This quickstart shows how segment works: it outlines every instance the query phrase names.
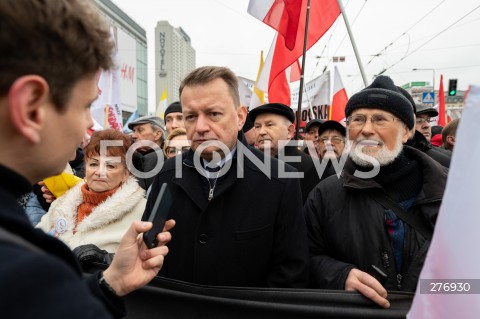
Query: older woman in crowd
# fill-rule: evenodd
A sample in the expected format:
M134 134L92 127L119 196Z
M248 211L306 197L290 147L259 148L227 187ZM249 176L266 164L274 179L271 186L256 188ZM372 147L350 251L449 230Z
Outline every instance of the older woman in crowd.
M172 130L168 136L164 145L164 153L167 159L174 157L177 155L187 151L190 149L190 144L187 138L186 131L184 128L179 128Z
M115 252L123 235L133 221L141 219L146 203L144 196L145 192L138 184L136 179L129 172L126 165L126 153L131 144L130 139L127 135L112 129L107 129L93 134L89 143L84 149L85 153L86 169L84 182L80 182L52 203L48 213L44 215L37 227L62 240L72 249L82 245L93 244L99 248L111 253ZM102 141L121 141L121 146L111 146L107 143L106 154L102 154L104 145L100 145Z

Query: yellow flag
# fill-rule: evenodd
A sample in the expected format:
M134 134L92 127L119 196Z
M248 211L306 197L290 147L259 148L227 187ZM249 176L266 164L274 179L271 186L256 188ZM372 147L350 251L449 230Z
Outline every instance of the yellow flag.
M263 49L261 52L260 63L256 79L255 86L254 84L253 92L250 103L249 110L251 110L256 107L264 104L265 102L264 96L264 92L256 87L259 80L262 69L264 64L263 51Z
M165 88L163 92L156 111L156 116L157 116L163 119L164 117L164 113L168 105L167 102L167 89Z

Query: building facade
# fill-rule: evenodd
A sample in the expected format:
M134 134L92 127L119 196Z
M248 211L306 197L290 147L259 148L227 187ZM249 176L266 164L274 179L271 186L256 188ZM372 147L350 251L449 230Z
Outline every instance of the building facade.
M134 112L138 110L139 116L146 115L148 111L147 67L147 39L145 30L110 0L95 0L94 2L102 14L113 28L118 49L117 56L117 60L120 70L120 103L122 111L123 123Z
M181 27L174 28L166 21L158 21L155 30L155 61L156 73L155 77L156 85L156 101L155 105L159 105L164 89L167 93L167 103L169 104L179 100L179 86L184 77L190 72L195 69L195 51L191 44L191 39Z

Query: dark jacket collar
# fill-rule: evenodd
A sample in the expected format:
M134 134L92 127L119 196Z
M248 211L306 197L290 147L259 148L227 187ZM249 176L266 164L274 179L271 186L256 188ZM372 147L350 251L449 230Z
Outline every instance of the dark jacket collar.
M448 170L440 164L422 152L412 147L404 145L403 150L406 157L412 160L416 160L419 164L421 168L423 177L423 185L422 190L417 197L417 201L430 200L440 200L443 196L446 184ZM356 169L354 162L349 157L346 162L344 170L342 174L344 187L358 189L382 189L381 185L376 182L372 179L363 179L356 177L353 175Z
M0 189L4 190L15 198L19 197L30 192L32 188L31 184L26 178L14 171L0 164Z
M195 168L194 161L194 154L193 150L190 150L182 155L182 178L174 178L173 182L181 187L196 204L203 210L205 209L209 202L202 185L206 184L206 178ZM218 179L215 185L215 188L213 200L226 191L234 184L237 179L237 159L239 151L239 147L247 148L258 157L260 157L259 151L249 146L242 131L238 132L237 150L233 155L232 159L224 164L229 168L227 172ZM244 165L260 170L247 159L244 161ZM174 161L170 160L166 162L171 165L168 165L168 169L174 169Z
M413 137L407 141L405 145L407 145L421 151L425 151L432 148L432 145L422 133L416 130L413 132L415 132Z

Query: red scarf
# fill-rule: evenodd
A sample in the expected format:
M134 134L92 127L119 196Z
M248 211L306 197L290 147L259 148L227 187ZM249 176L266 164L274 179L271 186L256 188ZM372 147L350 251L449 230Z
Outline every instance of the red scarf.
M77 213L77 220L76 225L82 222L83 219L91 214L92 210L104 201L118 190L120 186L118 186L114 189L102 192L96 192L89 190L87 185L88 184L84 183L81 188L83 198L83 202L78 206Z

